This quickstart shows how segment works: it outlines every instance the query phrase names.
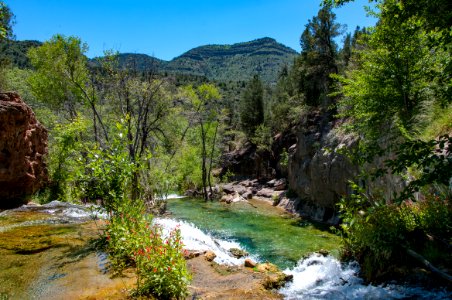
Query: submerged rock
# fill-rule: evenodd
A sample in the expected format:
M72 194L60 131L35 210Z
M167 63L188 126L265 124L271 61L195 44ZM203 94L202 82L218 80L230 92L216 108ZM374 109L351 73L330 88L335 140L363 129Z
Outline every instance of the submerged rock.
M47 182L47 171L46 164L44 159L47 154L47 130L39 123L30 107L25 104L17 93L11 92L6 93L0 93L0 207L8 208L19 206L25 202L26 197L33 194Z

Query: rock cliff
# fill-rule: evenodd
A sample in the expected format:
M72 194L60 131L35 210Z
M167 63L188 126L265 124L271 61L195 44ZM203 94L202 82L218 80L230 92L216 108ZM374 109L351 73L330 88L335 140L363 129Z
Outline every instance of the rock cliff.
M313 111L302 116L297 137L297 142L291 146L289 152L288 177L289 187L301 198L292 204L294 210L307 215L316 220L331 223L338 223L338 217L336 211L336 204L342 196L349 193L348 181L354 177L358 171L343 154L340 154L340 149L353 147L356 143L356 138L339 132L337 125L338 120L334 120L330 112Z
M39 123L30 107L25 104L17 93L11 92L6 93L0 93L0 207L11 207L19 205L23 203L26 197L36 192L47 180L47 171L46 164L44 159L47 153L47 130Z

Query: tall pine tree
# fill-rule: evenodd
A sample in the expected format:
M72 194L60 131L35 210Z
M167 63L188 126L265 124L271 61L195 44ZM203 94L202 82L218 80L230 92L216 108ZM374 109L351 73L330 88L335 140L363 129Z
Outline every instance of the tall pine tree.
M241 100L240 114L242 130L246 133L248 137L253 137L254 134L257 127L264 122L264 111L263 98L264 92L263 85L258 75L255 75L247 85Z

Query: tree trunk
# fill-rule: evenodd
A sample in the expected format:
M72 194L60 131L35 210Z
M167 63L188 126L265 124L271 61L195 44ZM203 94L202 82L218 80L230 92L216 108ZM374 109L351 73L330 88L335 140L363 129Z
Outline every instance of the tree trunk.
M202 160L202 175L203 195L205 201L209 200L208 199L207 188L207 175L206 160L207 156L206 149L206 134L203 122L201 121L201 128L202 148L202 154L201 152Z
M213 193L211 181L211 175L213 160L214 151L215 151L216 140L218 129L219 124L218 121L215 127L214 137L213 139L211 151L210 156L209 166L207 174L208 178L209 189L211 200L213 199Z

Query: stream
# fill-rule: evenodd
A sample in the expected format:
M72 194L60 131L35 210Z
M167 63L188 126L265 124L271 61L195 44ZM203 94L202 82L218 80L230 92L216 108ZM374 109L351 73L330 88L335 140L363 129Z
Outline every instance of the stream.
M258 200L228 204L186 198L168 199L169 217L153 219L168 232L179 225L185 248L192 250L213 250L217 256L215 260L218 264L243 265L244 258L237 259L230 254L230 248L240 248L250 253L249 257L258 262L268 261L277 265L286 273L293 275L293 281L278 291L286 299L452 299L452 293L445 289L430 290L391 283L379 286L365 285L359 277L359 267L356 263L344 264L338 261L339 238L320 225L300 220L269 204ZM111 278L106 269L107 261L105 254L94 251L89 241L97 237L97 221L92 221L93 214L102 219L107 217L96 209L55 201L41 206L24 206L18 209L0 212L0 299L123 299L128 295L125 287L134 283L134 277ZM328 251L328 256L312 253L321 249Z
M171 214L171 219L157 219L156 222L169 229L179 224L186 248L196 250L213 250L217 255L216 262L223 264L231 264L242 265L244 258L238 259L231 256L228 250L232 248L240 248L249 252L252 259L261 262L268 261L275 264L287 273L294 276L293 282L289 283L279 291L286 299L452 299L452 292L445 290L426 290L422 288L400 285L393 283L377 286L365 285L359 275L359 267L357 263L344 264L338 261L340 240L324 226L300 220L260 200L228 204L217 202L205 202L201 200L176 198L178 199L168 199L168 209ZM311 253L322 249L329 251L330 255L326 256Z

